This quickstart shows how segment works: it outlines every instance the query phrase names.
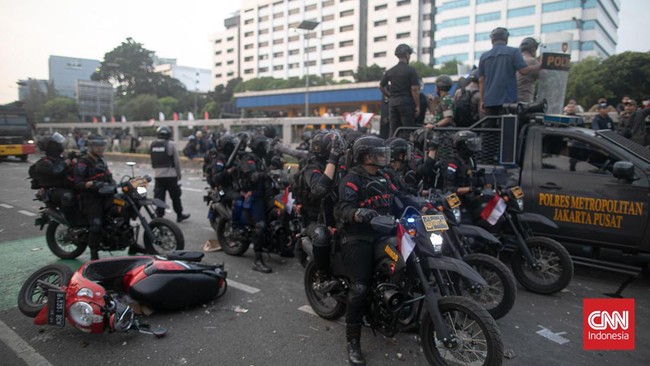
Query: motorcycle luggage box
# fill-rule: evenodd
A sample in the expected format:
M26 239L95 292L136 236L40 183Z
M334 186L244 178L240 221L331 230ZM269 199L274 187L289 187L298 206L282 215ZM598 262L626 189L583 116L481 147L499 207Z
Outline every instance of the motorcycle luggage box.
M166 258L170 260L181 260L193 262L200 262L204 256L204 252L194 251L186 251L179 250L175 251L172 251L166 254Z
M137 301L151 306L156 309L161 310L176 310L204 303L216 297L220 290L221 282L223 279L216 275L193 271L192 272L174 271L155 271L145 278L133 285L130 290L131 297Z

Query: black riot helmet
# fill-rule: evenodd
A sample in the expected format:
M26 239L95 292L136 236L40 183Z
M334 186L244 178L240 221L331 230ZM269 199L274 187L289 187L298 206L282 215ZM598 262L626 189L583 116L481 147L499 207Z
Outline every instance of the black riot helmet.
M386 167L390 162L390 148L386 146L382 139L373 135L367 135L359 138L355 141L352 150L354 163L360 165L373 165L379 167ZM366 156L370 157L370 162L366 163Z
M509 35L509 33L507 29L502 27L498 27L494 29L493 29L491 33L490 34L490 38L493 44L496 41L503 41L507 43Z
M47 139L46 147L45 151L47 156L55 157L59 157L63 153L64 149L64 145L65 139L60 133L56 132Z
M437 90L448 91L451 89L452 83L453 83L451 78L447 75L441 75L436 79L435 83Z
M412 155L412 147L409 142L402 138L395 137L387 140L386 143L390 148L392 161L402 161L404 162L409 161Z
M169 126L159 126L157 130L157 138L162 139L166 139L166 140L171 138L171 130Z
M249 146L252 152L256 155L261 158L265 156L267 153L269 149L269 143L268 139L264 136L259 135L259 136L254 137Z
M216 143L216 147L219 152L224 154L228 156L231 155L237 144L238 140L233 134L226 133L219 138Z
M265 137L269 138L270 139L274 139L277 135L277 133L275 127L272 125L265 125L262 130Z
M463 130L458 132L453 135L452 142L455 149L461 154L467 155L471 156L481 150L481 139L475 132L467 130Z
M539 44L534 38L530 37L525 37L520 44L519 48L520 52L528 51L531 55L535 56L537 50L539 46Z
M89 151L94 155L98 156L102 156L104 152L104 149L106 145L106 140L103 136L96 134L92 134L94 135L90 135L87 139L87 144L89 148Z
M395 52L395 56L400 57L405 57L409 56L413 53L413 49L408 45L406 44L401 44L396 47Z
M336 140L336 135L328 131L323 131L318 133L311 139L309 152L318 159L326 159L328 156L331 150L333 142Z
M472 70L468 79L471 82L478 82L479 80L478 72L478 68L476 68Z

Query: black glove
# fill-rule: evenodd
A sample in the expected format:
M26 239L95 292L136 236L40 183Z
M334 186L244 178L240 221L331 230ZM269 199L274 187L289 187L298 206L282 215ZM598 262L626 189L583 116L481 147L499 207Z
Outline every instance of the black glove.
M93 181L93 188L98 191L102 188L106 186L108 184L105 182L97 181Z
M332 145L329 156L327 162L327 163L331 163L335 165L338 165L340 158L345 152L344 146L338 141L338 137L336 139L332 141Z
M377 211L371 209L359 208L356 212L357 217L362 221L360 222L369 223L370 223L372 219L380 215Z
M471 193L475 194L476 195L480 195L482 192L483 188L479 186L474 186L472 187L471 188Z

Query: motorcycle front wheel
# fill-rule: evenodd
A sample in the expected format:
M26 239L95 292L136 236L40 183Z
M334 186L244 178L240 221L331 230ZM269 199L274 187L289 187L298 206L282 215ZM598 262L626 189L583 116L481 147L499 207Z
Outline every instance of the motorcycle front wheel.
M345 313L346 309L345 304L335 299L328 293L320 293L315 290L314 286L317 279L316 273L317 271L316 267L313 261L309 261L306 268L304 276L304 285L307 299L313 311L322 318L329 320L337 320Z
M234 231L231 220L220 216L216 221L216 231L217 239L223 250L226 253L233 256L242 256L246 252L250 245L250 242L243 242L235 238Z
M503 343L500 331L495 321L486 310L471 300L461 297L452 296L441 298L438 303L441 314L451 334L455 336L456 343L454 347L447 347L436 338L436 331L430 313L425 312L420 329L421 345L426 358L430 365L471 365L500 366L503 361Z
M145 246L145 250L150 254L163 254L167 252L184 249L184 236L180 228L176 224L169 220L162 218L155 218L148 223L154 236L155 240L153 245L147 235L144 235L143 239Z
M43 267L31 275L24 283L19 291L18 300L18 306L20 311L25 315L32 318L36 317L42 309L46 306L47 300L48 287L37 283L43 281L53 285L56 287L67 286L71 279L73 272L68 266L60 264L51 264Z
M531 237L526 239L526 243L533 257L542 267L538 270L530 267L519 248L514 251L511 263L514 275L523 287L532 292L540 294L552 294L560 291L566 287L570 282L573 276L574 271L573 262L568 252L561 244L554 240L546 237Z
M56 256L62 259L74 259L81 255L85 250L87 246L87 240L72 240L70 237L70 229L67 227L55 221L50 221L46 230L46 241L49 248Z
M504 263L493 257L485 254L477 253L464 256L463 261L473 267L487 282L487 286L481 289L480 293L474 293L470 290L465 291L463 295L472 299L485 308L495 320L504 316L511 310L514 305L517 293L517 288L515 279L512 273Z

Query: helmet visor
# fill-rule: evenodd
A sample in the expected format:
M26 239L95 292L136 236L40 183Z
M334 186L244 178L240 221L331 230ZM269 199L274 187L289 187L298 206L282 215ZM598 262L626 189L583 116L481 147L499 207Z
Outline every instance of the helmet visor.
M104 147L106 144L106 140L100 139L93 139L88 141L88 145L92 147Z
M391 160L391 153L389 147L374 147L368 152L369 164L377 166L382 167L388 166Z
M477 152L481 150L482 143L482 139L479 137L474 137L467 139L465 142L467 149L472 152Z
M65 142L65 138L59 133L57 132L52 135L51 134L50 140L60 144L62 144Z

